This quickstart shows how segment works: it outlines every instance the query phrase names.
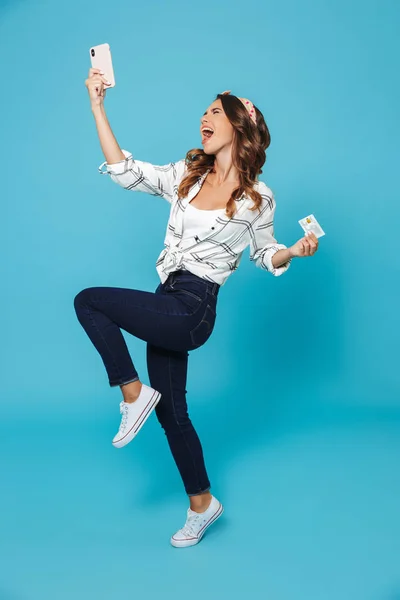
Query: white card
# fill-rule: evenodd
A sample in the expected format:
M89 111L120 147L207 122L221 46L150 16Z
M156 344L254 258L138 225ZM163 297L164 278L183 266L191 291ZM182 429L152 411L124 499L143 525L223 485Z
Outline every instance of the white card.
M317 238L321 237L321 236L325 235L325 233L315 218L313 214L312 214L300 220L299 219L299 223L305 232L313 232Z

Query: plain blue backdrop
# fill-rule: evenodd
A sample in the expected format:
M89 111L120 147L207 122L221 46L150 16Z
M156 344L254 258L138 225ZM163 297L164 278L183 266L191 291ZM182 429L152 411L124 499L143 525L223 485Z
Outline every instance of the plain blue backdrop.
M177 0L112 4L108 1L35 2L0 2L1 96L1 205L4 213L1 241L2 388L0 410L1 491L0 500L0 600L103 600L116 597L218 599L242 597L277 600L394 600L400 598L399 460L400 456L399 282L398 235L399 214L399 3L395 1L303 0L189 3ZM293 260L288 272L276 278L251 264L246 251L240 266L221 290L216 328L208 343L190 355L188 389L190 413L202 440L214 492L225 504L225 514L197 547L179 551L169 546L169 537L185 520L187 500L163 433L154 415L134 442L118 452L110 445L119 423L120 389L110 389L102 362L77 320L72 299L82 288L100 285L154 290L159 282L154 262L162 248L169 207L163 199L124 191L96 171L103 159L84 82L90 66L89 47L107 41L111 46L117 87L107 92L106 111L119 144L137 157L160 165L184 157L187 149L200 146L199 119L216 94L226 89L252 99L264 114L273 138L262 177L276 196L275 236L288 246L304 235L297 220L313 212L326 232L314 257ZM124 335L143 381L148 384L144 342Z

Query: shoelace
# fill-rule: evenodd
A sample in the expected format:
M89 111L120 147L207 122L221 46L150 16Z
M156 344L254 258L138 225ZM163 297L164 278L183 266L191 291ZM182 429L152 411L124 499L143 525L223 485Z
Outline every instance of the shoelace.
M122 432L125 430L127 424L128 414L128 408L129 408L125 402L126 401L121 401L120 404L120 412L122 415L121 423L120 424L119 431Z
M188 516L187 520L184 526L181 531L185 536L189 536L196 537L197 535L195 528L204 517L199 513L196 513L198 514Z

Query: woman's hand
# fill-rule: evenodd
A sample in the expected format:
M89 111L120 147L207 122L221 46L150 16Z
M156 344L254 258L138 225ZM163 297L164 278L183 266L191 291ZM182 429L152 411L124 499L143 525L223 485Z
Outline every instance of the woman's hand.
M105 86L112 85L103 77L104 73L100 69L94 68L89 68L89 77L85 80L85 84L88 90L90 101L92 106L98 106L102 104L104 100L106 94L106 90Z
M314 233L310 232L289 248L291 257L300 257L311 256L317 251L318 247L318 239Z

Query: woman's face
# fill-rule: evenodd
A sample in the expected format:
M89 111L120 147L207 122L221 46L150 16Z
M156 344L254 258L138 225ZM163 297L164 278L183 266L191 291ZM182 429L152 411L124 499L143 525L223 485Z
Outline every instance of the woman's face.
M223 148L232 144L234 130L223 109L221 100L218 99L212 103L201 118L200 130L202 143L205 154L215 154ZM209 128L214 132L210 135L206 128Z

